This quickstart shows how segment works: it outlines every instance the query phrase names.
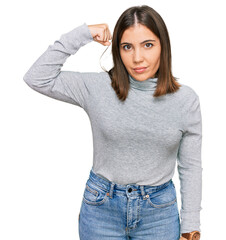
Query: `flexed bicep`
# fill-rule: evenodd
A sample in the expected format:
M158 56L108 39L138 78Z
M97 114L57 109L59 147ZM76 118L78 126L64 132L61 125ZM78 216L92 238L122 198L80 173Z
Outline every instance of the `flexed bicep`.
M53 45L50 45L47 49L35 62L26 73L22 79L33 89L38 92L53 98L73 104L84 108L86 99L88 93L85 82L86 78L82 76L88 76L84 73L68 71L61 71L61 69L66 60L71 54L75 54L79 49L79 48L93 40L91 33L86 23L82 24L71 31L67 33L62 35L59 40L56 40Z

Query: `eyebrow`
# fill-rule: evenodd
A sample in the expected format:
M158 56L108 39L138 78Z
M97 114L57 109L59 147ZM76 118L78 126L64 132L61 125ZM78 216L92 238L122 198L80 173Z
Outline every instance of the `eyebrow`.
M155 42L155 40L154 40L148 39L150 40L146 40L140 43L142 44L146 42L152 41ZM132 43L124 42L119 45L127 44L131 44Z

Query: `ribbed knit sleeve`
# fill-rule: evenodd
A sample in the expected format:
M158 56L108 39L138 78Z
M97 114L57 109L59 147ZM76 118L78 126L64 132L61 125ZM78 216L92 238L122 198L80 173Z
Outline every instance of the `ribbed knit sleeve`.
M186 105L184 119L184 130L182 138L180 144L178 152L178 170L180 182L181 204L180 216L181 218L181 233L190 232L196 230L201 231L200 226L200 212L202 208L201 206L202 192L202 163L201 158L202 136L202 119L199 98L197 94L193 94L188 98L186 100Z
M61 68L69 56L76 53L79 49L79 48L92 41L93 41L93 38L87 24L85 23L65 34L61 35L60 39L55 41L53 45L50 45L47 49L33 64L24 76L23 79L31 88L38 92L48 96L52 98L73 104L84 108L86 103L89 92L86 85L86 80L89 76L89 74L77 72L67 71L61 71Z

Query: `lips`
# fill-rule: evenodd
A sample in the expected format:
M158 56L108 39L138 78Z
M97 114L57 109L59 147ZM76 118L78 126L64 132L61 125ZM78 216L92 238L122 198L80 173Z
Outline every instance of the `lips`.
M139 74L141 74L145 72L147 68L148 67L138 67L133 69L134 71L135 72Z

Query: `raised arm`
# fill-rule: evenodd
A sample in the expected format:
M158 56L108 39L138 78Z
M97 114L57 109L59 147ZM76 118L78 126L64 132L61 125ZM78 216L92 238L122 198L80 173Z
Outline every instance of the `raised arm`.
M202 208L201 206L202 192L202 163L201 158L202 136L202 119L199 99L198 95L193 93L189 97L186 101L186 106L184 120L184 132L181 141L178 153L178 170L180 181L181 204L181 208L180 212L181 216L181 233L188 233L196 230L200 232L200 212Z
M26 73L23 78L23 79L31 88L40 93L48 96L52 98L73 104L84 108L86 103L87 98L89 93L86 86L86 79L90 78L90 73L84 73L68 71L61 71L61 68L69 56L76 53L79 49L79 48L94 40L87 24L85 23L77 27L71 31L65 34L61 35L60 39L55 41L53 45L50 45L44 53L37 59Z

